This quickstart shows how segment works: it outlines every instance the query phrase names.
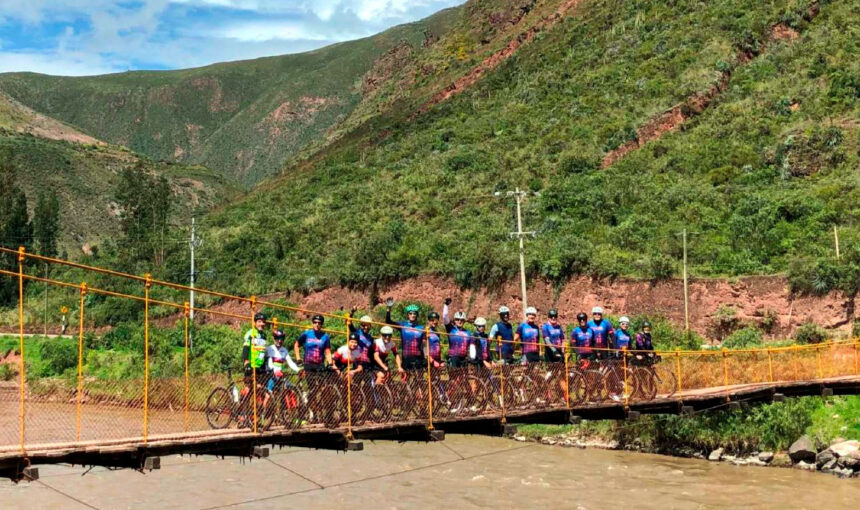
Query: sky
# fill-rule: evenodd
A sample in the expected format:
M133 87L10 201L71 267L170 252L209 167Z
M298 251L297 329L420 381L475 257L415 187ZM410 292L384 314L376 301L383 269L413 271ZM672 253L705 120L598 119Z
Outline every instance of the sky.
M0 72L27 71L59 75L88 75L137 70L158 70L194 67L219 62L307 51L334 43L369 36L395 25L421 19L441 9L460 4L465 0L57 0L0 0Z

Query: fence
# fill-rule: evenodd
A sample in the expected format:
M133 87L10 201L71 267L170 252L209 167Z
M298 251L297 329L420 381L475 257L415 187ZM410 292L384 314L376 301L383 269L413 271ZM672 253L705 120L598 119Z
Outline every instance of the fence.
M191 369L193 358L189 343L191 305L152 297L155 289L191 290L186 286L84 265L0 248L17 255L18 271L0 269L0 275L17 279L19 297L17 378L0 384L0 451L47 449L76 445L142 442L226 433L254 434L277 428L339 428L351 436L356 428L422 422L432 429L434 422L484 416L506 417L548 409L566 409L612 402L625 405L656 399L717 393L731 399L730 390L741 385L759 385L860 375L860 343L856 340L811 345L741 350L659 352L593 349L596 360L579 359L564 341L559 361L530 363L467 363L454 369L439 363L450 345L450 333L425 325L394 324L393 328L420 334L425 340L435 334L442 340L439 355L419 354L402 373L389 363L389 371L379 376L350 361L341 373L305 370L301 375L290 374L276 380L260 366L247 377L231 371L220 374L199 373ZM43 378L27 353L36 345L24 334L26 301L24 281L38 282L71 290L77 294L76 362L73 373ZM86 346L87 299L92 294L135 302L144 310L139 352L103 354ZM139 295L89 285L45 278L24 272L27 258L124 280L139 286ZM196 288L196 292L240 304L245 313L201 307L192 309L199 316L219 317L253 324L254 314L263 307L291 313L317 313L295 307ZM153 338L151 309L174 310L180 324L182 349L170 350ZM344 327L319 329L337 343L349 335L350 316L320 313L343 322ZM307 324L270 319L268 326L307 329ZM543 357L545 345L526 345ZM371 320L369 333L386 323ZM236 334L236 357L241 349L240 335ZM493 341L490 351L499 351L502 345ZM175 371L163 366L166 358Z

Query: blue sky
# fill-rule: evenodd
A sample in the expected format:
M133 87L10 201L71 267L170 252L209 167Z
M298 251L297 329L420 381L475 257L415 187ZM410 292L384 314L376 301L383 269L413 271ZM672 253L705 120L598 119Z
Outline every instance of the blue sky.
M461 4L464 0L72 0L0 0L0 72L27 71L63 75L87 75L143 69L172 69L199 66L217 62L306 51L337 42L368 36L398 24L418 20L446 7Z

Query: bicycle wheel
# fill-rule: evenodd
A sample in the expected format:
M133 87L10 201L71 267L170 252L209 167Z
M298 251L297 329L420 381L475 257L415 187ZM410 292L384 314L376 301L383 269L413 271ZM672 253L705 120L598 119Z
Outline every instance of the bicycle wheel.
M593 403L597 403L605 401L608 397L608 394L603 374L596 370L590 369L582 372L585 384L586 392L586 402Z
M466 384L470 391L470 414L474 416L481 414L487 411L490 405L490 393L485 382L479 377L471 375L467 379Z
M280 414L276 400L273 394L269 399L268 403L264 405L265 397L265 390L263 390L258 398L258 406L257 410L258 416L258 430L265 431L269 430Z
M385 423L391 420L392 404L392 396L391 391L385 384L365 384L363 390L365 406L364 411L363 420L375 423Z
M408 420L411 416L415 402L411 397L410 386L405 378L396 377L389 380L385 385L388 388L391 395L391 408L390 413L391 419L398 420Z
M635 391L633 394L633 398L637 398L649 401L654 399L657 395L658 385L656 378L652 372L642 367L638 367L633 369L635 385Z
M586 381L582 373L574 371L569 374L568 383L568 393L569 403L571 407L577 406L583 404L586 400L588 396Z
M212 429L224 429L228 427L233 420L233 416L234 404L232 396L226 388L220 387L215 389L208 395L205 411L205 415L207 422Z
M279 422L288 429L296 429L301 427L304 423L306 419L307 408L299 391L294 387L285 387L280 393L276 402L280 413Z
M658 371L656 366L652 366L652 367L658 388L658 393L661 391L666 391L665 395L666 399L671 397L678 391L678 386L677 377L674 370L668 369Z

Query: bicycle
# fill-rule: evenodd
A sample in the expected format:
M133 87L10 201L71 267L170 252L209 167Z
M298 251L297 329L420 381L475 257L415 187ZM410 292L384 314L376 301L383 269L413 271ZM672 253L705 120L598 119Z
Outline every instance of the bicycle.
M340 376L333 370L329 368L318 372L309 372L305 370L301 372L306 379L308 390L308 418L313 422L322 424L329 428L335 428L345 421L346 413L343 397L340 387Z
M353 398L358 397L359 405L355 406L360 410L357 414L361 422L370 421L374 423L384 423L390 420L392 413L393 399L391 390L384 384L378 384L376 381L376 375L372 372L362 372L358 377L356 384L353 388ZM385 381L390 377L386 372Z
M658 355L645 355L639 354L640 360L635 355L632 361L635 366L635 372L641 384L640 391L643 397L647 400L653 400L657 395L660 388L665 387L669 390L665 395L667 399L677 392L677 378L675 374L672 370L657 370L656 366L663 359Z
M253 412L248 409L252 397L250 389L246 392L241 392L232 377L232 368L227 367L227 385L213 389L208 396L205 411L205 415L207 422L212 429L224 429L229 427L231 423L236 422L241 427L251 427ZM257 395L258 427L267 428L272 424L264 415L267 413L260 413L266 393L266 388L257 381Z
M305 422L308 413L307 396L307 392L302 390L296 385L288 383L285 375L275 382L267 408L264 412L272 414L269 420L269 427L277 423L288 429L296 429L301 427Z

